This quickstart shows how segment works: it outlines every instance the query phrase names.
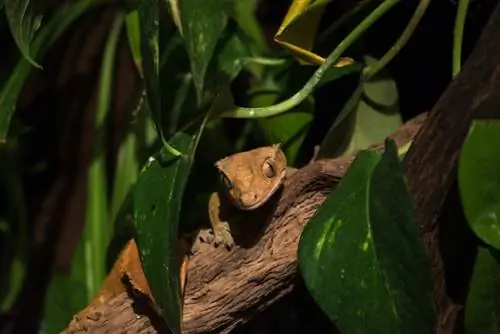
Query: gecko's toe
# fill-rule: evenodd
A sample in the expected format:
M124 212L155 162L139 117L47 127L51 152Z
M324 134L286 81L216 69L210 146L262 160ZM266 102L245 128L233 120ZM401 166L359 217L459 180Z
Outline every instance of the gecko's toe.
M214 242L215 237L213 232L212 229L205 229L200 231L198 237L201 242L210 244Z
M222 222L216 230L214 230L214 244L217 248L219 245L223 245L229 250L230 250L234 247L235 243L230 231L229 224L226 222Z

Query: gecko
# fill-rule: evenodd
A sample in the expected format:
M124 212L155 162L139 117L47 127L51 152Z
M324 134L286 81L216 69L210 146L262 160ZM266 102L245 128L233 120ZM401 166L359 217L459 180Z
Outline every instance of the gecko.
M210 195L208 203L208 211L211 229L203 231L200 238L203 242L212 243L216 246L223 245L230 250L235 244L231 231L231 224L235 223L241 219L244 211L256 210L266 204L281 186L286 178L291 176L297 169L287 166L287 160L280 143L272 145L234 154L220 160L215 163L221 179L218 190Z

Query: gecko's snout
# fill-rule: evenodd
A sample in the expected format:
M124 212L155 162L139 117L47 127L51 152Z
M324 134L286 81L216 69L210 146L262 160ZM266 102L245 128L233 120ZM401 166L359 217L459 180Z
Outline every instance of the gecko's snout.
M246 192L240 197L241 201L242 207L247 208L253 208L257 203L258 205L258 200L259 198L257 193L253 192Z

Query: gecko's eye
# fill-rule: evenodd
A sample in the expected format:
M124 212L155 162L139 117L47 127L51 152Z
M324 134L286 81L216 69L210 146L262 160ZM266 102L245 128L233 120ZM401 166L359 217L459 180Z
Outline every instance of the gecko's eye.
M268 178L273 178L277 175L277 171L275 162L272 158L268 158L264 163L263 168L263 174Z
M229 190L230 189L232 189L233 185L231 180L228 178L226 174L222 173L221 174L221 180L225 188Z

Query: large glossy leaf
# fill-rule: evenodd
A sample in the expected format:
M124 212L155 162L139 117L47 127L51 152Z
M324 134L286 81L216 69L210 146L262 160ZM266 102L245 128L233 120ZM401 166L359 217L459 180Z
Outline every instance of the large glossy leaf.
M472 124L468 135L462 147L459 159L458 176L459 186L463 208L469 224L478 237L495 248L500 249L500 157L496 146L500 141L500 120L476 120Z
M35 66L40 67L32 58L30 52L30 46L33 38L40 27L43 16L41 9L42 2L30 0L4 0L5 10L12 35L22 54L25 58Z
M40 59L48 49L71 24L90 8L100 3L92 0L82 0L77 2L69 2L61 7L53 16L50 21L45 24L37 34L31 45L30 53L33 59ZM11 118L14 112L19 93L25 81L33 67L30 62L23 57L12 71L8 80L4 83L0 92L0 143L5 142Z
M493 249L489 249L480 247L476 259L474 270L468 293L465 309L465 334L496 334L500 333L500 300L498 297L500 293L500 266L498 262L498 252Z
M198 98L198 103L202 102L206 73L219 39L225 28L227 23L227 12L230 1L212 0L199 1L197 0L172 1L177 7L178 12L179 28L183 37L190 60L191 70Z
M298 254L300 271L310 292L319 305L344 334L361 333L408 334L433 333L436 317L432 296L432 285L429 267L415 222L411 199L407 191L396 148L392 141L388 141L383 156L378 152L363 151L359 153L347 173L306 226L300 240Z
M179 274L179 259L176 251L179 223L179 217L184 191L189 174L200 132L194 136L183 133L178 133L169 141L184 154L180 156L174 156L163 148L156 154L150 158L141 171L133 192L133 211L137 234L137 242L140 252L142 266L160 313L165 319L173 333L180 333L181 305Z

